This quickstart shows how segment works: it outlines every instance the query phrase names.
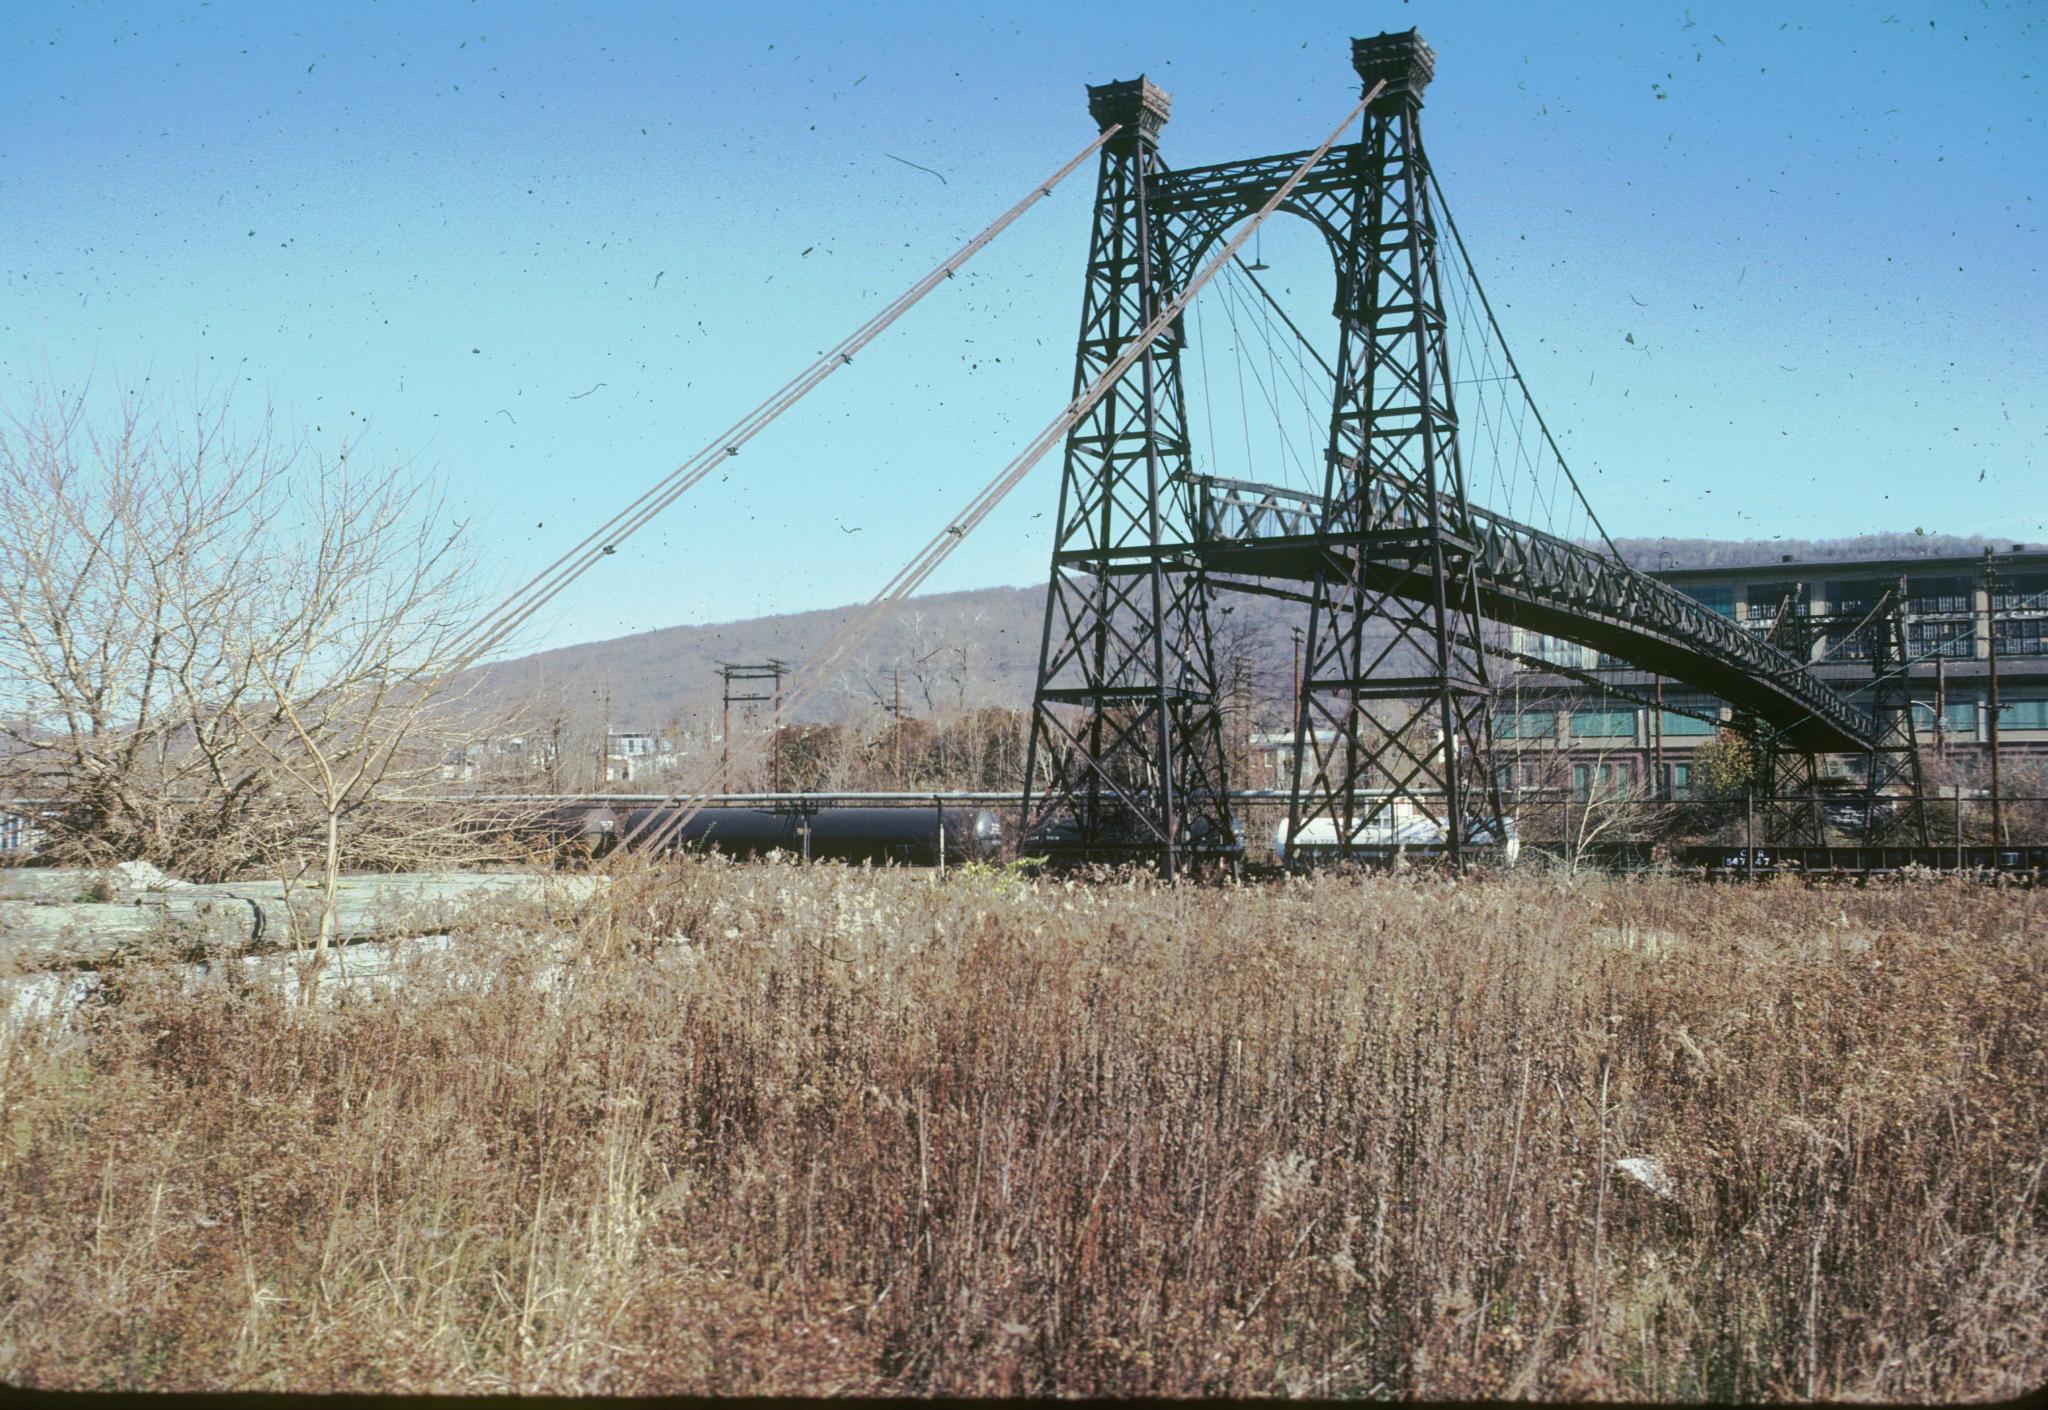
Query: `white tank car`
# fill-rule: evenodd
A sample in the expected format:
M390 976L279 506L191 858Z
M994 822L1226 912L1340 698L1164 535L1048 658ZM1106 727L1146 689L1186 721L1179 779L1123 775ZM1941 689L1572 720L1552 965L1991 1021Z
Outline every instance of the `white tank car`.
M1444 850L1447 840L1445 827L1407 799L1397 799L1374 817L1357 825L1351 836L1352 849L1371 855L1406 850L1432 852ZM1301 861L1337 857L1339 850L1339 830L1337 820L1321 816L1304 823L1293 845ZM1488 822L1468 823L1466 846L1481 848L1499 848L1502 859L1511 866L1519 856L1519 839L1513 819L1504 819L1501 837ZM1290 862L1287 820L1283 819L1275 826L1274 853L1283 864Z

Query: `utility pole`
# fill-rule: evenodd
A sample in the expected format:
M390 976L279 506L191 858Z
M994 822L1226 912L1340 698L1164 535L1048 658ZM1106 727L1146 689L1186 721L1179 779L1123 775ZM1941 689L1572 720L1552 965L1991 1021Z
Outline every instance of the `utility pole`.
M1567 772L1563 775L1565 782L1561 788L1563 821L1560 839L1563 854L1569 866L1576 868L1576 855L1572 846L1573 831L1571 806L1575 784L1569 771L1571 766L1566 764Z
M773 791L781 791L781 753L780 742L782 677L793 668L781 660L772 659L763 663L751 664L719 663L718 668L722 683L721 768L721 792L731 792L730 766L731 708L734 703L748 704L772 701L774 713ZM772 693L763 693L760 683L773 681Z
M775 662L773 682L773 724L772 743L773 791L779 794L783 791L783 776L781 738L782 718L782 670L780 662Z
M1290 732L1293 736L1293 764L1297 765L1304 745L1301 712L1302 678L1301 655L1304 634L1302 626L1292 626L1293 656L1292 680L1293 684L1293 696ZM1298 766L1290 772L1298 772Z
M1947 718L1946 713L1946 682L1945 653L1937 651L1935 661L1935 675L1934 726L1938 758L1946 759Z
M883 708L892 718L893 751L893 776L896 788L901 791L905 785L902 757L903 731L903 711L900 666L891 668L893 691L893 704L885 704Z
M1662 697L1662 675L1653 675L1652 752L1652 769L1658 791L1667 802L1672 801L1674 794L1665 775L1663 758Z
M1251 697L1249 664L1242 655L1232 660L1230 691L1232 707L1237 717L1236 728L1230 732L1232 760L1230 765L1242 778L1248 765L1251 748Z
M1754 880L1755 870L1755 841L1754 834L1755 812L1755 786L1752 781L1746 789L1745 804L1744 839L1744 878Z
M1985 548L1983 579L1987 605L1988 637L1988 745L1990 752L1990 779L1993 841L2001 845L2007 841L2002 805L2000 759L2000 708L1998 675L1999 655L1996 608L1997 598L1997 571L1991 548Z

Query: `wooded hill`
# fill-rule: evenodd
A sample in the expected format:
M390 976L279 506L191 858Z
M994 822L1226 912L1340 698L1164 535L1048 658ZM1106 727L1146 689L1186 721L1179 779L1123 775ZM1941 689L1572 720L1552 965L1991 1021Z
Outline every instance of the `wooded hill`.
M777 657L796 666L822 655L834 634L858 609L847 606L715 624L677 626L536 653L484 668L481 697L496 701L526 698L589 727L607 720L615 731L715 727L719 711L718 662L754 663ZM916 597L863 650L855 666L792 718L835 722L880 715L882 703L893 700L892 668L901 668L904 712L927 719L985 705L1020 707L1030 703L1043 625L1044 589L1036 586L991 588ZM1786 539L1728 541L1696 538L1621 538L1615 544L1629 561L1646 568L1737 567L1778 562L1786 553L1803 562L1973 555L1989 544L2010 547L2007 539L1905 532L1824 540ZM1249 689L1262 699L1284 698L1291 678L1291 627L1306 624L1306 609L1285 602L1232 593L1218 598L1211 609L1221 656L1244 660Z

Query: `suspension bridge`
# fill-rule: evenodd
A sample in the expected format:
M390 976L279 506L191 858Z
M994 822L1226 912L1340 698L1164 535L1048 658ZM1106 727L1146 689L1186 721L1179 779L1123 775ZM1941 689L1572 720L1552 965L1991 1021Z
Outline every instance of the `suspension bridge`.
M1231 593L1257 593L1297 603L1306 625L1286 840L1320 829L1338 855L1363 849L1397 806L1431 819L1454 860L1501 845L1512 833L1493 759L1494 675L1512 658L1515 627L1583 645L1724 700L1758 751L1767 786L1812 784L1818 754L1865 754L1868 790L1918 784L1912 731L1880 694L1865 708L1814 678L1807 662L1625 563L1544 422L1502 334L1423 144L1422 111L1436 56L1415 30L1352 41L1358 100L1316 148L1174 169L1162 155L1171 97L1143 77L1088 88L1095 139L984 231L476 624L458 665L478 662L564 588L764 430L1093 158L1096 185L1073 388L1051 419L862 609L783 693L787 710L831 680L860 645L1056 446L1063 460L1022 799L1020 847L1085 859L1154 861L1167 875L1235 861L1242 849L1227 778L1212 604ZM1263 391L1275 416L1307 419L1319 451L1277 476L1271 464L1198 464L1182 355L1207 290L1234 327L1255 310L1271 345ZM1262 286L1239 252L1275 213L1305 220L1323 238L1335 277L1336 357L1327 359ZM671 843L713 790L713 777L637 815L628 844ZM1878 663L1903 655L1896 609L1866 619Z

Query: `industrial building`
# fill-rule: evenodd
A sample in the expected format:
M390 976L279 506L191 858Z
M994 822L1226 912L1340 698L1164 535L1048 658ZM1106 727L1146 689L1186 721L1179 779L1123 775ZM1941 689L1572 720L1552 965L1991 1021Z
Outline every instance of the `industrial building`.
M2001 761L2048 757L2048 553L2017 546L1981 556L1843 561L1783 561L1767 565L1663 570L1651 575L1803 660L1820 680L1867 709L1874 675L1868 631L1858 631L1887 593L1903 588L1912 713L1923 758L1949 760L1966 772L1986 764L1995 736ZM1515 629L1511 646L1528 664L1504 680L1494 719L1498 764L1511 788L1557 785L1561 765L1575 794L1639 788L1655 797L1685 798L1694 790L1692 756L1731 714L1719 699L1641 671L1579 645ZM1855 776L1862 761L1843 757L1827 761L1833 775Z

